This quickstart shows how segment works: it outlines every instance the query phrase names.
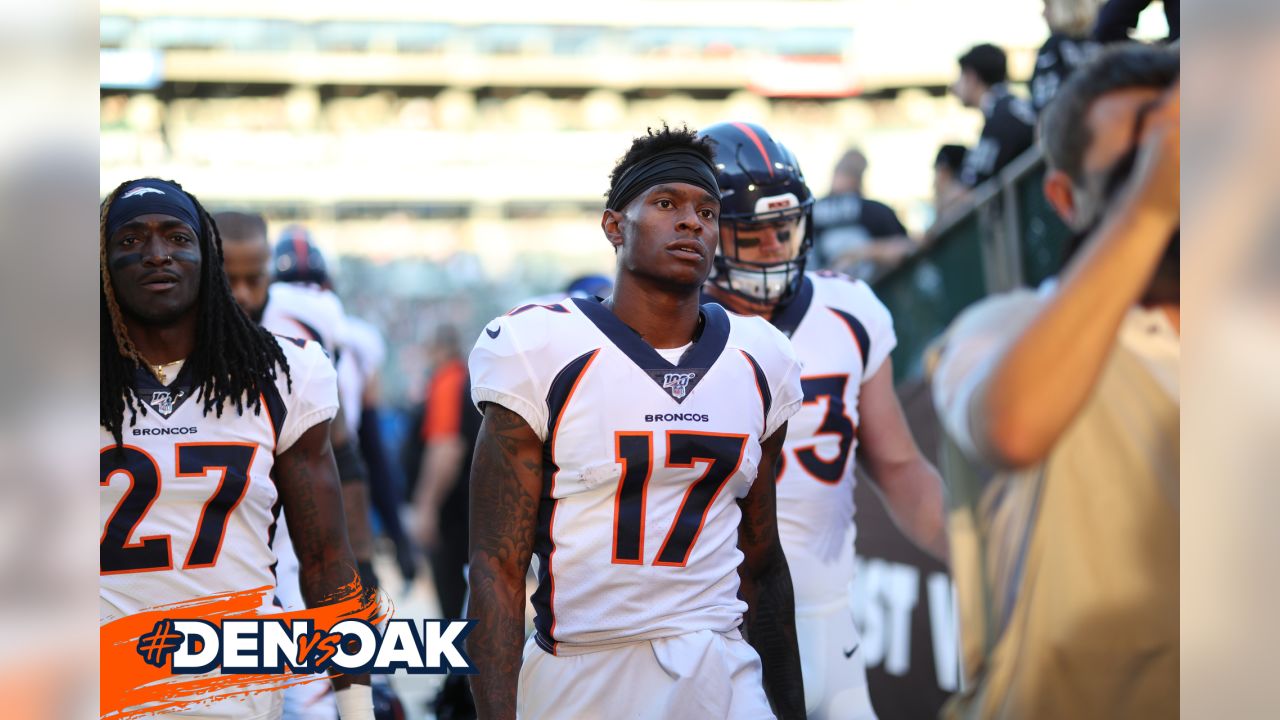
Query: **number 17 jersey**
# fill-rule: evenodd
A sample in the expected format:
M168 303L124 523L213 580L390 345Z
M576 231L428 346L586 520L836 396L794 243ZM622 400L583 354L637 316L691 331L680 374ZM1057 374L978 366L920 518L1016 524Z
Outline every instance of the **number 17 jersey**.
M747 605L739 598L738 500L746 496L756 478L762 443L801 406L800 366L786 338L764 320L733 315L714 303L701 306L701 336L672 364L598 301L574 298L555 305L525 305L488 324L470 357L473 401L497 403L520 415L543 442L543 479L534 548L539 586L534 594L536 642L545 652L566 655L702 630L730 632L740 624Z

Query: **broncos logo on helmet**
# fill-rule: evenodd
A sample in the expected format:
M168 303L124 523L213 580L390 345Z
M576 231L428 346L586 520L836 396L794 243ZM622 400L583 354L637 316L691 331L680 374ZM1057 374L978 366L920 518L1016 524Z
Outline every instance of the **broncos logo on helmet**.
M710 140L714 151L718 182L721 192L721 238L710 281L721 289L756 303L773 304L784 301L796 292L802 278L808 253L813 243L811 218L814 201L795 156L763 128L751 123L727 122L706 127L698 134ZM772 262L743 260L739 239L754 236L770 226L780 242L788 245L795 238L794 251L785 259Z

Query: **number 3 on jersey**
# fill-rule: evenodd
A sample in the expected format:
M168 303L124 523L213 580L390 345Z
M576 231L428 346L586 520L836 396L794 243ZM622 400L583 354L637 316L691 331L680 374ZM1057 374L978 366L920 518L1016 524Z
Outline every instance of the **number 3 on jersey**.
M837 435L838 451L833 459L825 460L816 453L816 444L794 448L796 459L807 473L818 480L827 483L837 483L843 478L848 462L852 444L856 431L853 421L847 414L844 401L849 375L843 374L802 377L803 405L810 405L826 400L826 412L815 435ZM778 479L784 474L780 470Z
M130 486L106 523L100 543L100 574L108 574L172 569L170 538L166 535L148 536L130 544L129 539L158 496L161 488L161 473L155 460L141 448L125 445L119 451L113 446L100 451L100 486L108 485L112 476L124 473L130 480ZM183 569L210 567L216 563L230 515L243 498L248 484L248 476L258 445L250 443L188 443L176 445L177 477L203 476L214 470L222 470L222 476L217 488L205 503Z
M685 431L667 431L667 468L693 468L697 462L708 463L702 475L688 486L679 509L653 564L657 566L685 567L713 501L740 466L748 436ZM615 498L614 532L612 563L640 565L644 563L644 534L647 492L653 469L653 432L620 432L615 433L615 459L624 467Z

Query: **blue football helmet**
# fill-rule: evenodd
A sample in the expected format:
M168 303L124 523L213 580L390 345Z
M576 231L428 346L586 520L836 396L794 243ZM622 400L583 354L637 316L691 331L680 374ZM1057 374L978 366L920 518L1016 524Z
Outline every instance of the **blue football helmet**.
M330 280L323 255L313 241L310 232L302 225L293 224L285 228L275 246L273 254L273 281L300 283L312 283L326 286Z
M812 210L814 199L794 155L763 128L752 123L728 122L705 127L698 135L710 139L714 152L718 183L722 194L720 221L722 239L716 254L710 281L722 290L756 303L773 305L789 299L799 288L808 254L812 246ZM724 238L728 229L736 237L750 234L764 225L798 220L796 233L799 237L793 256L785 261L765 263L742 260L736 246L726 255Z
M577 277L569 283L566 289L570 297L588 298L597 297L605 298L612 292L613 282L610 278L597 274L590 274Z

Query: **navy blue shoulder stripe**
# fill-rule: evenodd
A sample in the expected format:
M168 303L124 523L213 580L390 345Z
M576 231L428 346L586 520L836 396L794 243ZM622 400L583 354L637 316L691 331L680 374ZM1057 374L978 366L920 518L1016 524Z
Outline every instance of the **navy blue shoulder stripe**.
M772 398L767 377L761 367L752 355L744 350L739 350L750 364L754 372L756 382L761 398L763 409L763 415L766 425L772 403Z
M552 578L551 556L555 548L551 533L551 525L557 502L551 493L552 480L558 469L551 454L551 448L559 420L578 382L584 374L587 367L599 352L599 347L581 355L569 363L556 375L547 393L548 417L547 439L543 446L543 474L533 551L539 558L537 577L538 585L531 597L531 603L535 609L535 641L546 652L555 654L556 642L552 634L555 621L551 600Z
M264 380L259 384L263 401L273 427L274 436L278 442L287 414L287 407L276 383L269 380Z
M318 343L323 347L325 346L321 340L322 336L316 328L298 318L294 317L292 319L307 333L311 336L307 338ZM327 352L329 348L325 348Z
M856 318L850 314L835 308L828 308L847 325L850 331L853 335L859 347L864 369L866 367L871 349L869 336L863 324Z
M288 336L277 333L272 333L274 337L287 341L300 348L305 348L306 343L306 339Z
M546 436L550 442L559 418L573 390L588 364L599 351L599 348L587 352L576 358L561 369L552 382L546 397L548 409L548 424Z

